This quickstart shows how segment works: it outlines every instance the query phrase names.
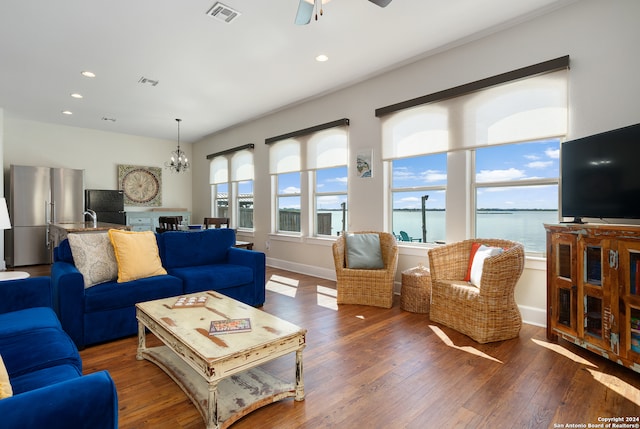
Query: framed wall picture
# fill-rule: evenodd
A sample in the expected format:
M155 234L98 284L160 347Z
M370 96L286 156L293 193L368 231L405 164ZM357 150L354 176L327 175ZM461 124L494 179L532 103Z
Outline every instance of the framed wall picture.
M124 197L124 206L134 206L157 207L161 206L162 200L162 172L161 168L129 165L118 165L118 177L119 189L123 191Z
M372 163L372 149L365 149L357 151L356 156L356 173L358 177L363 178L371 178L373 174Z

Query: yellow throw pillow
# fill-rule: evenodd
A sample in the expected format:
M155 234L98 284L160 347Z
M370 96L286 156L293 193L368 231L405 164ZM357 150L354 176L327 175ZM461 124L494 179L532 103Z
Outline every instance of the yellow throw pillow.
M0 354L0 399L7 398L13 396L13 393L8 374L1 356Z
M137 232L113 229L110 229L108 233L113 246L118 266L118 283L126 282L138 279L154 276L168 274L162 265L159 254L156 238L154 233L150 231Z

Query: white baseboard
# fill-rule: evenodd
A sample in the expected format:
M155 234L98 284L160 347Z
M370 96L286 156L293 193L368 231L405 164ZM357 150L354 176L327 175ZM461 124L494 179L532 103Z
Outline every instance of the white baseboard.
M547 314L545 309L535 308L536 307L525 306L519 305L518 307L522 315L523 323L541 327L546 328L547 324Z
M327 269L309 265L297 263L266 257L266 265L272 267L281 269L297 273L321 278L334 281L336 280L335 270L331 269ZM546 328L546 310L528 306L524 306L518 305L519 309L522 315L523 323ZM394 293L399 296L401 284L397 281L394 286Z
M336 277L335 270L322 268L314 266L296 263L267 257L266 260L266 265L272 267L307 275L335 281Z

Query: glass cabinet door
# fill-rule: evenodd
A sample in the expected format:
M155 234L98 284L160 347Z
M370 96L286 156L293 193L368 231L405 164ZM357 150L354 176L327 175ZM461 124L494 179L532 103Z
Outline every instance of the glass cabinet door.
M623 308L620 309L621 324L623 328L621 331L621 355L628 357L636 361L640 360L640 242L620 240L618 244L619 262L619 279L620 301Z
M616 255L610 248L609 240L588 238L583 237L579 240L578 259L578 292L579 296L577 313L582 319L578 327L578 336L597 347L607 350L617 349L618 345L617 336L611 337L613 319L611 309L611 288L602 286L610 283L612 272L610 265L610 255Z
M575 267L576 255L576 236L572 234L553 234L551 254L547 256L552 258L551 265L550 281L552 282L551 303L551 324L552 328L574 335L577 333L577 292Z

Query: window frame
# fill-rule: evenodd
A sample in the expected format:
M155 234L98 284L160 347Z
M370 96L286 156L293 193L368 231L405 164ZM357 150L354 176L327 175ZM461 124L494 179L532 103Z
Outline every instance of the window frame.
M405 189L393 187L393 161L401 158L443 152L447 154L446 215L446 242L453 242L476 236L476 196L479 189L495 187L554 186L559 188L560 178L552 178L476 183L475 152L478 148L555 138L562 140L568 131L568 107L569 57L565 56L388 106L376 109L375 114L382 119L382 150L384 166L388 173L385 177L386 231L393 231L394 193Z
M499 188L523 188L541 186L557 186L557 212L559 217L560 209L560 168L558 167L558 177L553 177L533 179L511 180L477 182L477 168L476 161L477 151L485 148L484 146L470 150L471 161L470 190L471 203L470 208L470 218L471 222L470 229L472 237L477 237L478 216L477 197L477 193L479 189ZM531 256L544 256L546 252L527 249L525 245L526 253ZM544 140L557 140L559 150L566 136L557 136ZM499 146L507 146L540 142L537 139L536 141L507 143ZM558 164L560 164L560 160L558 157Z
M229 198L230 194L229 189L229 183L219 183L210 185L212 197L211 202L211 208L210 212L212 217L227 217L231 219L230 212ZM221 193L219 190L219 185L223 185L227 186L226 198L218 198ZM221 212L219 202L222 201L227 201L226 209L226 213Z
M346 118L278 136L265 139L265 144L271 145L269 152L270 159L271 195L272 206L271 215L271 234L291 235L303 237L324 238L331 236L317 234L318 229L316 194L316 170L327 168L326 164L336 160L336 151L344 157L343 162L332 167L347 167L347 181L349 177L348 154L349 120ZM300 201L300 232L280 230L280 199L287 197L298 197ZM300 194L281 194L280 189L281 175L295 172L300 173ZM337 130L340 139L344 135L344 142L332 140ZM345 193L348 203L348 181ZM318 152L318 148L327 149ZM327 139L322 138L327 134Z
M398 238L401 231L394 231L394 223L393 219L395 206L394 205L394 195L398 193L407 192L414 192L424 194L431 192L445 192L445 202L446 198L448 175L448 168L445 167L447 178L444 184L434 185L410 186L405 187L395 186L394 176L394 162L398 160L412 158L425 158L431 156L445 155L445 166L447 153L445 152L424 154L407 157L400 157L385 161L389 166L385 169L388 171L389 193L389 217L390 231L396 234L396 238L404 245L412 245L417 246L440 242L442 240L424 241L422 235L413 238L421 241L404 241ZM446 231L446 217L445 219L445 233ZM445 203L445 214L446 212L446 201ZM427 229L427 240L428 238L428 227Z
M235 197L234 200L234 210L237 215L235 225L238 230L247 231L254 231L255 197L254 187L255 185L255 179L249 180L241 180L233 181L232 185L234 192ZM241 225L241 204L244 200L248 194L244 194L240 192L241 183L245 183L247 182L251 182L251 204L252 208L251 225L250 227L245 226Z
M344 230L340 224L339 230L336 226L337 235L346 230L348 223L348 185L349 169L347 165L342 166L338 166L322 168L317 168L309 171L310 175L310 179L311 189L313 189L313 194L311 197L312 207L311 209L313 222L311 228L314 237L326 238L327 237L333 237L333 234L320 234L318 230L319 229L317 201L319 197L332 196L344 197L345 210L344 219ZM317 185L317 174L319 170L342 169L346 169L347 184L344 191L335 191L319 192Z
M211 201L210 212L212 217L224 217L229 218L230 222L229 227L238 229L243 231L252 232L255 228L238 227L239 221L239 200L240 196L238 191L239 183L250 180L254 183L255 165L253 158L254 144L248 144L213 154L207 155L210 165L209 182L211 191ZM250 163L250 171L248 175L252 179L235 179L239 169L246 168ZM250 162L238 165L234 160L235 155L242 155L245 154L250 155ZM226 195L226 199L219 198L219 187L223 184L227 189ZM221 201L226 201L227 205L226 213L221 212L219 202ZM217 163L223 171L214 171L214 167ZM224 174L224 178L217 177ZM245 169L244 174L248 174Z
M281 173L273 175L276 192L275 195L275 213L274 220L275 228L274 230L276 234L293 235L300 236L302 235L303 215L303 196L302 175L302 171L292 171L290 172ZM299 217L300 215L299 223L300 231L280 230L280 198L298 198L300 202ZM290 174L298 174L300 187L299 188L299 192L291 193L280 193L280 180L283 175L288 175Z

